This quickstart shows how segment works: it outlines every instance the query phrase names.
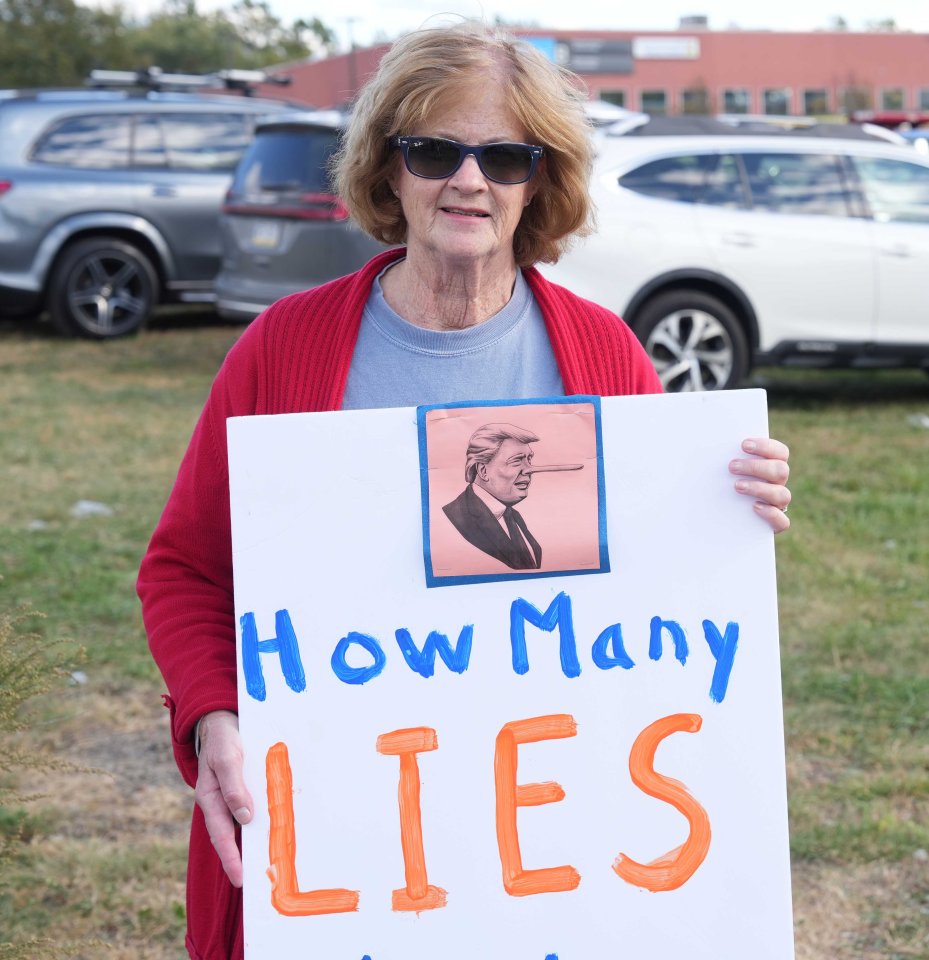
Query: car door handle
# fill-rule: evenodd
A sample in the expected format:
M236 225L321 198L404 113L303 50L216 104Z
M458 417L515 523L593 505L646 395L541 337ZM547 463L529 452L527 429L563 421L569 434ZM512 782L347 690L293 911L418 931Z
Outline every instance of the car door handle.
M881 253L886 256L905 259L912 257L912 249L908 246L902 243L889 247L885 247L881 249Z
M755 239L753 235L743 232L729 233L723 234L721 238L723 243L731 246L735 246L745 248L755 247Z
M169 186L160 185L153 187L152 195L156 197L174 197L178 195L176 189Z

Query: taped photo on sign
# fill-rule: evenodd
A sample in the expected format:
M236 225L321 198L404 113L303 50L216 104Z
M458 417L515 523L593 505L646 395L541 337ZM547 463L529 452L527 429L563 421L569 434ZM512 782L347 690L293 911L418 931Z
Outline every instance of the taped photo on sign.
M599 397L570 397L509 402L463 403L418 407L424 562L428 587L546 576L609 572Z

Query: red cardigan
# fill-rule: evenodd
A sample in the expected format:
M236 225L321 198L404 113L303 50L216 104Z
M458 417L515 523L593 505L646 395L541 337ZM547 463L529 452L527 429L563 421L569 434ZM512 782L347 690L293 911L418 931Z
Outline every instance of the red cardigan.
M237 710L236 659L225 420L232 416L340 410L363 310L375 277L389 263L406 254L402 249L380 254L358 272L277 302L246 329L223 363L195 429L169 499L143 561L137 586L150 648L167 684L174 755L185 781L194 787L198 770L191 733L199 717L215 709ZM627 326L612 313L545 280L533 267L524 273L543 315L566 394L625 395L662 392L660 382L648 357ZM187 883L188 950L193 960L234 960L242 957L241 893L228 883L210 843L199 808L194 809Z

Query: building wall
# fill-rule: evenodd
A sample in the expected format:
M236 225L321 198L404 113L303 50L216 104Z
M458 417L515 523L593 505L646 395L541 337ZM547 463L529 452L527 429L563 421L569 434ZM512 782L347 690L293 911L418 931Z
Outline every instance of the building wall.
M849 106L929 112L929 34L828 32L796 33L729 31L638 32L550 31L538 29L517 31L527 39L556 52L577 41L660 45L669 42L697 53L693 58L631 59L629 73L578 72L592 98L604 95L637 110L650 106L642 96L663 91L667 113L684 112L684 90L706 90L708 112L725 112L724 90L745 90L749 97L744 113L766 113L765 91L786 91L778 109L786 113L824 112L809 106L825 106L825 112L842 113ZM386 44L286 68L293 81L289 88L262 88L262 94L298 100L317 107L343 106L374 69L387 48ZM805 102L804 91L822 92L811 105ZM851 101L845 95L850 88L855 94Z
M594 98L604 91L625 91L627 107L640 110L643 90L666 90L670 112L680 112L681 93L689 87L703 86L709 91L713 112L723 112L723 90L745 89L751 101L747 112L765 113L764 90L788 90L788 112L804 114L804 90L825 90L828 112L843 112L845 89L855 88L870 98L874 106L880 108L883 90L900 90L903 110L929 109L929 34L834 33L781 33L741 32L698 32L689 34L699 45L699 57L692 60L634 60L634 73L626 75L585 74L583 78ZM610 34L617 39L680 37L684 34L625 34Z

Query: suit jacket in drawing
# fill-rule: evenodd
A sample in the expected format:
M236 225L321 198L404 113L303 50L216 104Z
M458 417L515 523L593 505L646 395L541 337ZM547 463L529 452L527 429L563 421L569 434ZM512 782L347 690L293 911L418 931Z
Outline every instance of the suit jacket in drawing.
M457 498L443 507L443 511L461 535L469 542L484 552L514 569L537 569L541 566L542 549L531 533L519 512L511 508L514 520L531 550L533 557L527 557L523 546L514 544L492 512L474 492L470 483Z

